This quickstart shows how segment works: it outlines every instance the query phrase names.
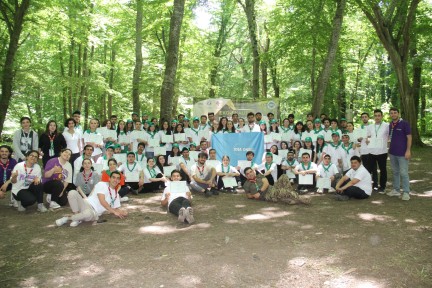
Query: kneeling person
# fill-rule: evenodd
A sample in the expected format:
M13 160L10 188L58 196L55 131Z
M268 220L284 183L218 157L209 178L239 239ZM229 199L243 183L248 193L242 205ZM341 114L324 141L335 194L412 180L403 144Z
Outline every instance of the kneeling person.
M372 192L372 180L370 174L366 168L362 165L361 158L357 156L353 156L350 161L351 163L351 168L338 182L336 186L336 190L338 194L336 200L348 200L349 198L364 199L368 198Z

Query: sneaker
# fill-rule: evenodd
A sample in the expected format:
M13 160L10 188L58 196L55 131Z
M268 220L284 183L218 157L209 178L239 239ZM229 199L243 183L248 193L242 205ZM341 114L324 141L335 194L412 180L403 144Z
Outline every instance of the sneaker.
M47 194L46 198L46 202L49 204L51 201L51 194Z
M335 198L335 200L340 201L345 201L349 200L349 197L345 195L337 194Z
M301 189L299 190L300 194L304 194L308 192L308 189Z
M137 189L131 189L131 193L134 195L138 195L139 193Z
M212 190L210 190L213 195L219 195L219 191L217 189L213 188L210 189Z
M402 200L406 201L410 200L410 196L409 193L403 193L402 198Z
M379 194L386 194L385 189L386 188L379 188L378 191Z
M181 208L180 208L178 217L178 221L183 223L185 219L186 215L186 213L187 213L185 208L183 207Z
M233 194L237 194L238 193L236 188L233 188L231 192Z
M373 187L374 192L375 191L378 191L379 190L378 187Z
M317 193L322 194L323 193L323 189L319 188L317 189Z
M38 211L43 213L48 211L46 207L45 207L43 203L39 203L37 209Z
M21 205L21 201L16 201L17 203L17 207L18 205L17 210L20 212L25 212L26 210L26 208Z
M70 225L70 227L76 227L81 223L83 222L81 221L72 221Z
M212 195L212 191L208 189L206 189L205 194L206 197L210 197Z
M191 224L195 221L194 218L193 213L193 209L192 207L188 207L189 208L186 208L185 212L186 212L185 214L185 218L188 223Z
M294 184L294 179L290 179L290 183L293 184Z
M54 201L50 201L50 208L53 209L57 209L62 207L57 203Z
M241 182L242 181L238 181L237 185L239 185L236 187L241 188L242 187Z
M9 205L10 206L16 208L18 208L18 205L17 200L16 200L12 197L10 202Z
M328 191L330 193L335 193L336 191L336 189L332 187L330 187Z
M391 192L386 193L386 195L392 197L392 196L396 196L398 197L402 194L396 190L392 190Z
M67 223L69 219L67 218L69 217L63 217L61 218L56 220L55 223L57 226L61 226Z
M120 202L125 202L129 201L129 198L126 196L120 198Z

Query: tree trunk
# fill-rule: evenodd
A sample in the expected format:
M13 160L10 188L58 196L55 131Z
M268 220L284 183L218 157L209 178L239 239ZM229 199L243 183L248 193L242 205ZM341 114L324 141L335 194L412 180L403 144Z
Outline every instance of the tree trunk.
M339 86L338 93L338 103L339 105L338 114L340 118L345 118L346 116L346 81L344 71L345 73L344 67L342 61L342 59L339 60L338 67ZM318 116L318 115L319 114L315 115Z
M272 82L272 86L274 91L274 97L276 98L280 98L280 87L278 83L277 76L277 71L276 64L271 61L270 70Z
M176 113L177 115L177 106L178 104L180 91L179 90L181 79L181 68L183 60L183 53L181 52L180 51L178 65L178 70L179 70L176 76L176 81L174 89L175 89L173 104L172 112L171 115L173 118L174 120ZM185 43L187 33L184 33L184 34L180 43Z
M73 74L74 68L74 58L75 42L73 37L72 37L69 50L69 59L68 78L68 109L69 115L71 118L73 111L73 91L74 87L73 82L74 72Z
M170 23L169 42L166 59L165 68L164 78L161 89L161 111L160 120L161 122L165 120L169 121L171 120L171 116L173 104L172 101L174 96L175 90L174 88L175 84L176 75L178 62L178 56L180 37L182 23L184 12L185 0L174 0L174 5Z
M132 93L133 111L139 114L140 112L139 96L140 94L140 83L142 67L143 63L142 48L142 39L143 17L143 0L137 0L137 11L135 27L136 27L135 46L135 66L133 74Z
M116 51L113 44L111 49L110 66L109 85L110 91L112 91L114 82L114 70L116 55ZM112 115L112 108L113 96L111 92L109 92L108 95L108 103L107 108L108 112L107 114L105 110L104 113L105 118L107 115L105 114Z
M88 48L86 47L83 48L84 51L82 61L82 68L80 92L77 103L77 109L80 110L82 109L82 106L86 91L86 87L88 79L88 65L87 61L88 53Z
M65 70L64 64L63 53L61 42L59 42L58 46L59 50L59 54L60 70L60 74L62 81L62 82L66 79ZM62 106L63 115L63 119L65 119L68 117L67 108L67 87L65 84L64 87L62 89Z
M9 41L7 49L6 56L3 68L1 83L0 108L0 135L2 134L4 123L12 94L13 85L15 73L14 65L20 37L22 31L24 20L30 4L30 0L22 0L20 6L16 0L15 9L12 11L6 2L0 1L0 13L4 22L5 20L9 36Z
M422 90L420 94L421 98L420 113L420 123L421 133L426 133L426 118L425 120L426 99L425 94L426 96L426 88L422 88ZM424 87L424 82L423 85L420 85Z
M338 47L338 43L342 26L344 11L346 4L346 0L337 0L337 6L335 15L333 21L333 29L329 45L327 56L324 65L323 69L319 77L316 92L314 96L312 108L312 115L320 115L322 106L324 102L324 98L326 91L332 68Z
M252 88L252 96L254 99L259 98L259 80L260 60L258 48L257 31L256 33L257 27L255 13L255 0L245 0L245 4L240 0L237 1L243 8L247 18L250 43L252 52L253 60L253 65Z

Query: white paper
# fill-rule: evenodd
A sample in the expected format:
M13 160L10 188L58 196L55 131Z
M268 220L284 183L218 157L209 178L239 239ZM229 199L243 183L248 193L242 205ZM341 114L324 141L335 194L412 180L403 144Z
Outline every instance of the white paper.
M209 130L207 129L203 130L200 130L198 133L199 139L202 140L200 139L205 138L207 140L211 139L210 138L209 134ZM197 145L200 143L196 143Z
M180 161L180 156L174 156L176 157L172 157L170 158L173 165L178 165Z
M291 133L289 132L287 133L282 133L281 136L281 141L284 141L289 142L292 140L290 139Z
M248 167L251 167L251 161L243 160L238 160L238 166L239 166L241 170L243 170Z
M282 157L278 155L274 154L273 155L273 162L277 164L278 165L280 165L282 161Z
M135 171L131 172L126 169L125 174L125 182L139 182L139 176L140 172L139 171Z
M103 131L103 137L104 139L111 138L115 140L117 140L117 134L116 130L111 130L107 129Z
M89 141L90 143L94 143L99 144L103 142L103 138L102 135L98 134L90 133L89 137Z
M150 139L152 138L148 139L148 146L151 147L159 147L159 139Z
M139 142L141 142L137 140L139 139L144 140L146 140L146 132L144 131L137 131L139 132L134 132L134 139L135 139Z
M282 135L278 133L271 133L272 139L275 141L280 141L278 142L282 141Z
M171 177L171 172L177 168L175 165L170 165L172 166L164 166L163 169L164 170L163 173L164 171L163 175L167 177Z
M206 166L207 165L216 169L217 166L222 164L221 163L221 162L217 160L207 160L206 162Z
M237 185L238 185L236 180L235 177L230 177L224 176L226 177L222 177L222 182L223 180L224 186L225 188L232 187L237 187Z
M311 159L310 158L311 162L313 160L312 157L312 150L308 149L301 148L299 153L299 157L301 158L303 154L304 153L308 153Z
M277 151L280 153L278 153L281 157L286 159L287 157L287 156L289 150L285 149L281 149Z
M116 154L113 154L113 158L119 163L126 163L127 161L127 154L125 153L120 153Z
M323 178L319 177L316 184L316 187L322 189L329 189L331 186L331 179L329 178Z
M166 155L166 148L164 147L155 147L154 150L154 154L155 156L162 155Z
M264 135L264 143L269 143L273 142L273 140L272 135Z
M119 143L125 143L129 144L131 142L130 139L129 135L119 135L118 140Z
M312 133L310 136L312 138L312 142L316 142L317 141L317 137L319 134Z
M198 159L198 153L199 155L200 151L189 151L189 157L195 161L199 160Z
M313 180L314 174L305 174L307 175L298 174L299 178L299 185L313 185Z
M385 147L383 145L384 142L383 139L379 138L369 138L369 141L368 148L381 148Z
M161 142L166 143L172 143L174 142L174 138L173 135L162 135L162 137Z
M286 171L286 175L289 177L287 178L294 179L296 178L296 176L293 171L294 170L284 170Z
M94 163L93 166L94 170L99 174L102 174L103 168L103 164L101 163L97 164L99 163Z
M175 142L179 142L186 141L186 134L184 133L177 133L179 134L174 134L174 138Z
M352 141L357 142L358 139L361 138L366 138L367 136L367 131L366 129L362 129L358 128L360 129L355 129L353 132L353 139L349 139Z
M332 138L331 133L326 133L324 137L324 140L327 142L331 142L332 140Z
M170 181L169 184L169 191L171 194L180 193L185 193L189 191L188 187L187 186L187 182L185 181Z

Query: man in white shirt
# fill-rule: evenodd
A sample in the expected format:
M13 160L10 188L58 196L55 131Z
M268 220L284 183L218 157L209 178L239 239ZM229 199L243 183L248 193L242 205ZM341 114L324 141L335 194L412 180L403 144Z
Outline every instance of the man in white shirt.
M294 168L294 173L299 176L299 184L297 188L299 192L303 193L307 193L309 187L309 189L313 189L316 185L316 181L315 176L318 170L318 169L317 165L313 162L310 161L310 154L306 152L305 152L301 155L302 157L302 162ZM300 175L304 176L312 174L312 180L313 184L306 185L302 184L301 186L300 181L301 183Z
M317 182L319 177L320 178L326 178L330 179L331 183L331 187L329 188L329 192L337 192L334 188L336 184L338 179L340 178L340 174L336 166L332 163L331 162L331 156L327 153L323 158L323 160L319 166L318 164ZM320 188L316 191L319 193L323 193L327 189L320 189Z
M83 154L74 161L73 166L74 166L73 173L73 183L75 183L76 177L80 170L82 166L82 163L84 159L90 159L92 162L93 165L95 163L92 157L92 156L94 149L92 145L85 145L83 150Z
M368 138L367 141L369 149L369 162L370 172L372 173L373 189L381 194L385 193L386 184L387 180L387 171L386 167L387 161L387 145L389 133L389 124L382 121L383 115L382 111L379 108L374 111L374 116L375 124L368 126L367 133ZM378 185L378 178L377 163L380 171L379 188Z
M361 159L364 167L370 172L371 172L371 170L369 166L369 150L366 143L367 137L363 138L364 137L361 137L357 139L357 141L360 145L360 149L359 150ZM369 114L365 112L364 111L361 115L361 120L362 122L361 129L365 129L367 131L369 125ZM367 136L367 132L366 131L366 134Z
M344 152L341 147L342 143L340 140L340 134L337 132L333 132L332 135L332 142L328 143L329 144L325 146L324 151L325 153L330 155L333 162L341 173L342 173L343 162L342 161L342 156Z
M200 152L198 156L198 162L192 166L191 171L191 177L192 179L191 184L191 188L192 192L198 192L205 193L205 196L208 197L212 195L217 195L220 193L216 189L216 184L215 180L216 176L216 172L215 168L205 164L206 160L208 159L208 155L206 153Z
M255 123L255 116L253 112L249 112L247 115L247 121L248 121L247 125L244 126L241 132L261 132L260 126L259 125Z
M348 200L351 198L362 199L366 199L371 195L372 191L372 182L370 174L367 170L361 163L361 158L357 156L353 156L351 159L351 168L338 182L335 188L338 194L336 196L336 200L343 201Z

